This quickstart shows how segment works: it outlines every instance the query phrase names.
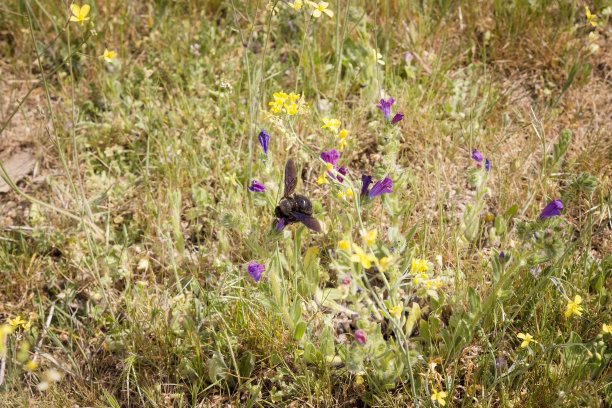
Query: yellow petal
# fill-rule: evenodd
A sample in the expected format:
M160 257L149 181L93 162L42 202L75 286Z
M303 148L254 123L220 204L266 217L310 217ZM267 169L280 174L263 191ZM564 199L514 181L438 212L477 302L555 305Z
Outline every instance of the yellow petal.
M79 16L83 18L85 18L89 13L90 9L90 5L86 4L84 4L80 9Z
M71 4L70 7L70 9L72 13L74 16L78 16L80 14L80 10L81 10L80 6L79 6L75 4Z

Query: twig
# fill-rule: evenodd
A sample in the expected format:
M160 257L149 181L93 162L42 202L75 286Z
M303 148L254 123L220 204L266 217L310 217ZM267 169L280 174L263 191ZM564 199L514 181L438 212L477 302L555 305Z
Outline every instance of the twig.
M0 363L0 387L1 387L4 381L6 365L6 358L9 352L5 352ZM3 345L2 349L6 351L7 344L7 340L8 336L5 335L3 339Z
M54 312L54 304L52 304L48 315L47 318L43 332L35 349L34 350L34 356L32 360L35 363L39 356L39 351L42 346L43 341L46 334L50 325Z

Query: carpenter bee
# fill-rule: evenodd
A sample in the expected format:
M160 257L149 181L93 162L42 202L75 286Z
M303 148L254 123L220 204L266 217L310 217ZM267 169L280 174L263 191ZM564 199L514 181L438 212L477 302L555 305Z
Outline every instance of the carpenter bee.
M307 227L316 232L322 232L321 227L318 221L312 217L313 211L313 207L311 201L305 196L297 194L293 195L297 184L297 169L293 160L289 159L286 164L285 169L284 194L274 212L275 215L278 219L276 228L280 231L284 226L292 223L301 222Z

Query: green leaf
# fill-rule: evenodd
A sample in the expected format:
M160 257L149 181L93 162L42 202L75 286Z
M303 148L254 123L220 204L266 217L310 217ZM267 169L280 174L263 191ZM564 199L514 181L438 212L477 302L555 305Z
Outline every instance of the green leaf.
M252 371L254 367L255 358L248 350L238 363L238 367L240 375L246 378L250 377Z
M476 291L471 287L469 287L468 290L468 296L470 307L470 312L473 314L477 314L481 309L481 301L480 297Z
M208 373L210 381L214 383L221 379L225 379L227 375L228 368L225 362L221 353L217 351L215 351L212 357L208 360L207 364L208 368Z
M293 323L296 324L300 321L302 313L302 302L300 298L298 297L294 302L292 306L291 307L290 312Z
M302 321L300 321L296 326L294 332L294 339L297 340L301 340L305 333L307 326L306 322Z
M323 356L327 357L328 356L334 356L335 352L334 340L329 326L327 326L321 335L320 340L320 350Z
M426 342L430 342L431 341L431 337L428 324L425 320L421 320L420 322L420 326L419 330L420 334Z
M406 336L409 337L412 333L416 325L416 323L420 320L421 316L421 311L420 307L418 303L414 302L412 306L412 308L407 319L405 327Z

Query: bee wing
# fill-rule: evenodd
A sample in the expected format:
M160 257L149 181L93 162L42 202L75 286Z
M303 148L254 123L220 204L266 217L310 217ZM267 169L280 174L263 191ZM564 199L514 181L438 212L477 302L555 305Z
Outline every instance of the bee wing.
M301 222L307 227L312 230L316 232L322 232L321 226L320 225L318 221L313 217L304 214L299 212L292 212L292 214L295 218Z
M285 173L285 180L284 184L285 188L284 196L287 197L291 196L295 190L297 183L297 169L293 160L289 159L286 164Z

